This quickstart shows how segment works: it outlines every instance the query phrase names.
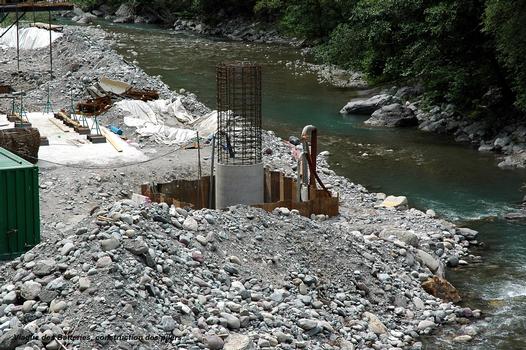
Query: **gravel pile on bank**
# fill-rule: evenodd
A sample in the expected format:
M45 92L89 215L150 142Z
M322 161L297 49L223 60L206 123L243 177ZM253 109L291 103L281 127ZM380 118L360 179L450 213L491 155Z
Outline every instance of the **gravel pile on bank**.
M270 214L258 209L240 206L224 211L175 209L163 204L138 205L129 200L119 201L95 212L93 217L67 232L58 232L23 256L1 268L0 307L0 349L13 349L20 344L32 348L59 349L60 342L84 349L96 348L137 349L174 347L192 349L308 348L340 349L367 348L419 348L418 336L429 332L442 323L469 323L468 318L481 314L442 301L424 292L419 284L435 273L440 274L441 264L433 249L443 258L463 255L476 233L464 231L416 210L378 208L383 196L366 192L364 188L336 175L328 168L323 154L319 161L321 175L327 185L339 192L342 200L341 216L330 219L320 215L309 220L283 207ZM274 151L265 161L292 173L291 146L269 133L265 137L265 145Z

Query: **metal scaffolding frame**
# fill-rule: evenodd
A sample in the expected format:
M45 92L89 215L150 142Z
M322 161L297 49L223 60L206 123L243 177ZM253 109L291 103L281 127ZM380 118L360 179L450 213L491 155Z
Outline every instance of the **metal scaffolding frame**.
M45 1L34 1L0 0L0 23L7 19L10 13L14 13L15 17L14 21L0 36L0 38L6 34L13 26L16 26L17 36L16 51L17 49L17 68L20 73L20 66L19 27L21 19L25 16L27 12L48 12L49 34L50 43L49 47L50 67L50 81L53 77L52 41L51 12L73 10L73 4L51 0Z

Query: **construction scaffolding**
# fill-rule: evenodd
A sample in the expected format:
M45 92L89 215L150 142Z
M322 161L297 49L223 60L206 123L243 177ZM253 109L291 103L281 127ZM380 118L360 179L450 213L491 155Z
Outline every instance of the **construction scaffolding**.
M20 22L28 12L48 12L48 26L50 43L49 47L50 69L50 75L52 80L53 70L53 61L52 57L53 53L52 48L52 35L51 12L60 11L66 11L73 10L74 8L73 4L65 2L58 2L53 0L43 1L28 1L6 0L0 0L0 25L9 18L9 14L15 14L15 17L12 23L0 34L0 38L9 32L11 28L16 26L17 38L16 42L17 60L17 68L20 73L20 43L19 32Z

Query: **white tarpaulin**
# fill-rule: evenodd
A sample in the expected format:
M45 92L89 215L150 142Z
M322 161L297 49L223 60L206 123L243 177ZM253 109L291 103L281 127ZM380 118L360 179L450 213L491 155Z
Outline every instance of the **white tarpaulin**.
M27 50L44 48L49 46L49 32L50 31L34 27L24 28L19 30L19 45L20 49ZM0 38L0 46L4 46L12 48L16 48L17 36L16 27L12 27L5 35ZM53 31L51 33L51 38L52 42L64 35ZM6 28L0 28L0 35L6 31Z
M158 100L145 102L140 100L124 100L117 103L116 106L122 110L125 114L127 116L157 124L163 124L171 126L177 125L181 123L188 124L195 122L195 118L186 110L179 98L173 102L169 100Z
M217 128L217 112L213 112L201 118L194 118L184 107L180 99L178 99L173 102L166 100L159 100L146 102L138 100L124 100L115 104L123 112L124 120L124 124L130 127L135 127L138 134L148 137L153 137L156 141L169 144L186 142L196 137L196 131L200 132L202 137L206 137L215 132ZM193 129L176 127L182 123L187 125Z
M208 114L198 119L194 124L194 129L198 130L202 137L207 137L212 134L213 134L217 131L218 123L218 115L217 111L213 111Z

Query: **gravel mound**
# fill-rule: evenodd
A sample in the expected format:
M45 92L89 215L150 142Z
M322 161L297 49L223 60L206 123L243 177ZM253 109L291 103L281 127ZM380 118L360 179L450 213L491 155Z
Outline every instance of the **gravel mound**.
M139 205L127 198L144 180L162 181L195 173L195 155L190 151L182 150L167 157L160 157L147 166L85 170L57 167L43 170L41 179L43 242L21 257L0 267L0 350L25 349L237 349L294 348L317 349L421 349L420 335L429 333L442 324L468 324L472 317L480 317L480 311L459 307L430 295L420 285L434 275L443 276L444 266L467 265L469 245L478 244L476 231L460 228L406 205L385 207L386 194L371 193L363 187L335 174L327 164L327 151L318 156L319 175L328 188L338 192L341 203L340 215L330 219L322 215L305 218L286 208L281 208L272 213L244 206L231 207L227 210L193 210L171 208L165 204ZM155 88L167 99L179 96L154 77L149 77L139 68L126 62L110 48L111 39L99 29L66 27L64 37L56 41L59 61L52 91L63 91L53 100L67 106L67 94L82 95L84 87L101 74L135 84L140 88ZM295 173L294 146L269 132L263 134L265 165L290 175ZM21 76L8 74L4 77L20 85L35 86L44 76L27 74ZM185 97L186 108L197 114L208 109L194 99L191 94ZM47 90L45 84L28 92L34 102L42 99ZM16 68L10 53L7 57L6 72Z

